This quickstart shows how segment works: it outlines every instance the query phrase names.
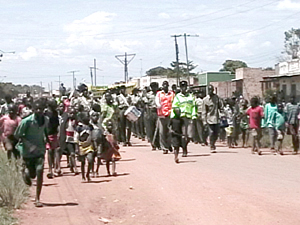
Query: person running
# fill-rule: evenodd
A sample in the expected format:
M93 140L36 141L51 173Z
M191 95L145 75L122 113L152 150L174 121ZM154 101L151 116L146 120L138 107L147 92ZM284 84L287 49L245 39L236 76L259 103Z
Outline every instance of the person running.
M69 160L70 171L76 175L80 174L78 173L76 162L76 155L75 151L77 147L76 145L76 141L74 138L76 130L78 123L76 116L76 111L74 108L70 108L68 114L68 118L64 121L62 122L60 131L62 132L60 133L61 137L60 142L65 142L65 145L66 149L62 149L67 151L67 156Z
M115 176L117 175L116 168L116 161L120 160L121 158L121 156L119 152L119 147L117 143L116 137L113 132L114 128L113 129L113 124L111 120L108 120L107 122L106 129L104 133L104 138L101 147L102 148L101 151L100 158L105 160L106 164L106 168L107 170L108 176L111 176L110 169L110 161L112 164L112 175Z
M180 147L184 147L182 141L182 140L184 137L182 131L182 127L184 126L184 122L182 118L180 117L181 111L180 113L180 108L175 108L174 111L174 115L171 119L168 126L171 134L171 142L172 146L174 149L174 153L175 157L174 159L176 163L179 163L178 154L179 156L179 151Z
M250 101L251 106L252 107L247 110L247 114L249 117L249 126L251 130L252 138L253 136L252 154L254 154L256 150L260 156L261 153L260 148L260 140L262 136L261 127L261 122L264 116L263 112L263 108L259 105L259 101L258 97L252 97Z
M91 121L90 123L92 127L92 134L91 132L92 138L92 143L94 151L94 158L97 157L97 161L96 174L98 177L99 173L98 175L99 168L101 164L101 160L100 156L101 150L101 145L103 141L103 129L99 121L100 117L100 115L101 109L100 112L92 111L91 114ZM92 168L93 175L95 178L94 169L94 165L93 163Z
M209 136L211 153L216 153L216 149L215 142L217 141L219 132L219 124L220 118L219 113L222 109L223 108L222 103L219 98L214 92L214 88L213 85L209 85L208 90L208 94L203 100L203 110L202 117L204 125L208 125L209 129Z
M15 159L19 158L19 153L16 149L15 147L17 143L17 141L13 135L16 129L20 123L21 122L21 118L17 115L18 110L17 106L13 104L9 104L8 107L8 115L5 115L0 118L0 128L1 140L3 144L4 148L7 152L7 157L10 161L12 155L12 153Z
M58 135L59 119L57 109L57 104L55 100L52 100L48 101L48 108L45 114L49 119L48 132L48 137L50 142L46 147L48 151L48 171L49 169L47 176L51 180L54 176L53 170L56 159L55 158L57 155L56 151L58 150L59 144Z
M30 186L32 184L31 179L37 177L36 188L35 207L41 207L43 206L40 200L40 196L42 188L43 181L43 177L44 161L46 149L46 144L45 140L48 140L47 127L48 129L48 118L43 114L45 107L40 98L33 103L33 114L23 119L18 127L15 132L15 137L18 141L17 148L19 151L23 160L23 167L22 172L25 183Z
M58 111L59 125L59 131L58 135L59 139L59 147L55 152L55 171L54 175L56 176L60 176L62 175L61 166L61 161L62 153L66 151L67 147L66 146L66 128L65 128L67 120L68 120L68 114L69 113L65 112L65 107L64 103L61 102L58 106L57 111Z
M78 137L74 139L78 141L79 152L78 150L78 158L81 163L81 165L82 181L88 180L86 181L90 182L91 181L90 174L94 161L94 151L92 143L92 134L91 136L92 131L92 127L90 123L89 124L90 118L88 117L84 117L82 121L82 125L78 126L77 129L77 133L76 133ZM88 166L87 171L85 175L85 162L87 158Z

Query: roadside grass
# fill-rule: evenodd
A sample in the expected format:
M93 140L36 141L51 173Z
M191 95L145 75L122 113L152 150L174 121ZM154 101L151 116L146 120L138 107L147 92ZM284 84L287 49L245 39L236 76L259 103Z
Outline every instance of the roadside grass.
M8 160L5 152L0 148L0 225L5 224L3 225L10 224L15 224L16 220L11 215L14 209L20 208L22 204L26 201L29 195L29 188L25 184L22 178L21 169L21 160L12 160L10 163Z
M11 214L13 213L12 210L10 210L6 208L0 207L0 225L12 225L17 224L17 219L12 217Z

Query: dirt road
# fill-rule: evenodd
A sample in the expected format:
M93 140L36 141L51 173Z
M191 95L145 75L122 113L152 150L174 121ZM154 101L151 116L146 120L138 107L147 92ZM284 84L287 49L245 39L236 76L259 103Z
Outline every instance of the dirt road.
M172 154L163 155L161 151L152 151L148 144L134 138L132 147L121 148L122 159L117 165L118 177L107 177L105 167L102 165L100 177L92 179L92 183L81 183L81 177L70 174L68 169L64 168L64 176L50 180L45 178L41 199L44 204L44 208L35 208L32 201L26 204L25 208L17 212L22 225L51 225L55 224L70 225L85 225L104 224L99 218L109 219L109 224L147 224L151 225L196 224L285 224L300 224L300 157L288 154L284 156L267 154L260 156L250 154L250 149L218 147L216 154L210 154L209 148L193 144L189 145L189 157L181 158L181 163L175 165ZM31 190L33 197L35 188L34 186ZM63 161L64 167L67 162Z

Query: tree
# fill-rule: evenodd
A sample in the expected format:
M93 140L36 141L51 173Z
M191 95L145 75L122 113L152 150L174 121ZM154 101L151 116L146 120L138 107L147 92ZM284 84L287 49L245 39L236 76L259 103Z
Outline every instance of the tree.
M167 70L169 70L163 67L159 66L157 67L156 67L149 69L146 73L147 76L156 76L167 75Z
M232 73L230 74L235 74L236 69L241 68L246 68L248 67L246 63L239 60L226 60L223 64L222 63L223 67L224 68L220 69L220 72L224 71L228 71Z
M162 76L173 77L177 77L177 65L176 61L174 61L170 63L171 68L165 68L160 66L149 69L146 73L147 76ZM179 77L187 77L187 68L186 63L182 62L180 62L178 63L179 67ZM194 65L192 61L189 61L189 72L190 76L196 76L197 74L192 72L197 66L198 65Z
M187 77L187 64L183 62L179 62L178 64L179 70L179 77ZM177 77L177 63L176 61L172 61L170 65L172 67L170 68L169 69L169 77ZM189 61L188 68L189 66L189 75L191 76L195 76L198 74L191 72L198 66L193 64L193 61Z
M299 58L300 46L300 28L298 29L294 29L293 27L291 30L287 31L284 33L285 35L284 47L285 49L283 53L288 54L286 55L291 56L292 59L296 59Z

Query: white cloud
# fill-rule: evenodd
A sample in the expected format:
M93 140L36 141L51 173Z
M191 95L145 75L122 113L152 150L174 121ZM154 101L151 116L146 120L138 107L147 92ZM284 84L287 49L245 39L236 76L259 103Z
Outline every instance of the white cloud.
M62 57L66 55L68 55L72 53L72 50L70 49L49 49L45 48L45 49L33 47L34 46L31 46L27 48L25 52L21 52L17 55L20 57L24 60L27 61L31 59L36 57L45 58L57 58Z
M69 24L65 26L65 31L69 33L69 37L65 40L69 48L76 49L80 51L91 52L97 52L102 51L109 52L113 51L116 52L120 52L129 51L132 46L140 45L140 42L136 41L126 41L118 39L114 39L110 37L106 38L103 34L113 32L114 23L113 19L117 14L100 11L88 16L80 20L76 20Z
M259 46L264 47L270 47L272 45L270 41L266 41L264 42Z
M107 22L110 22L116 15L117 14L100 11L92 14L80 20L75 20L71 23L65 26L65 31L69 32L72 34L76 34L89 36L97 35L110 30L110 24Z
M30 60L30 59L38 56L38 52L36 48L31 46L27 48L26 51L27 52L23 52L19 53L19 55L22 59L27 61Z
M294 2L291 0L282 0L282 1L278 3L277 8L281 10L300 10L300 2Z
M170 15L166 13L161 13L157 16L159 16L159 18L164 19L169 19L170 17Z

